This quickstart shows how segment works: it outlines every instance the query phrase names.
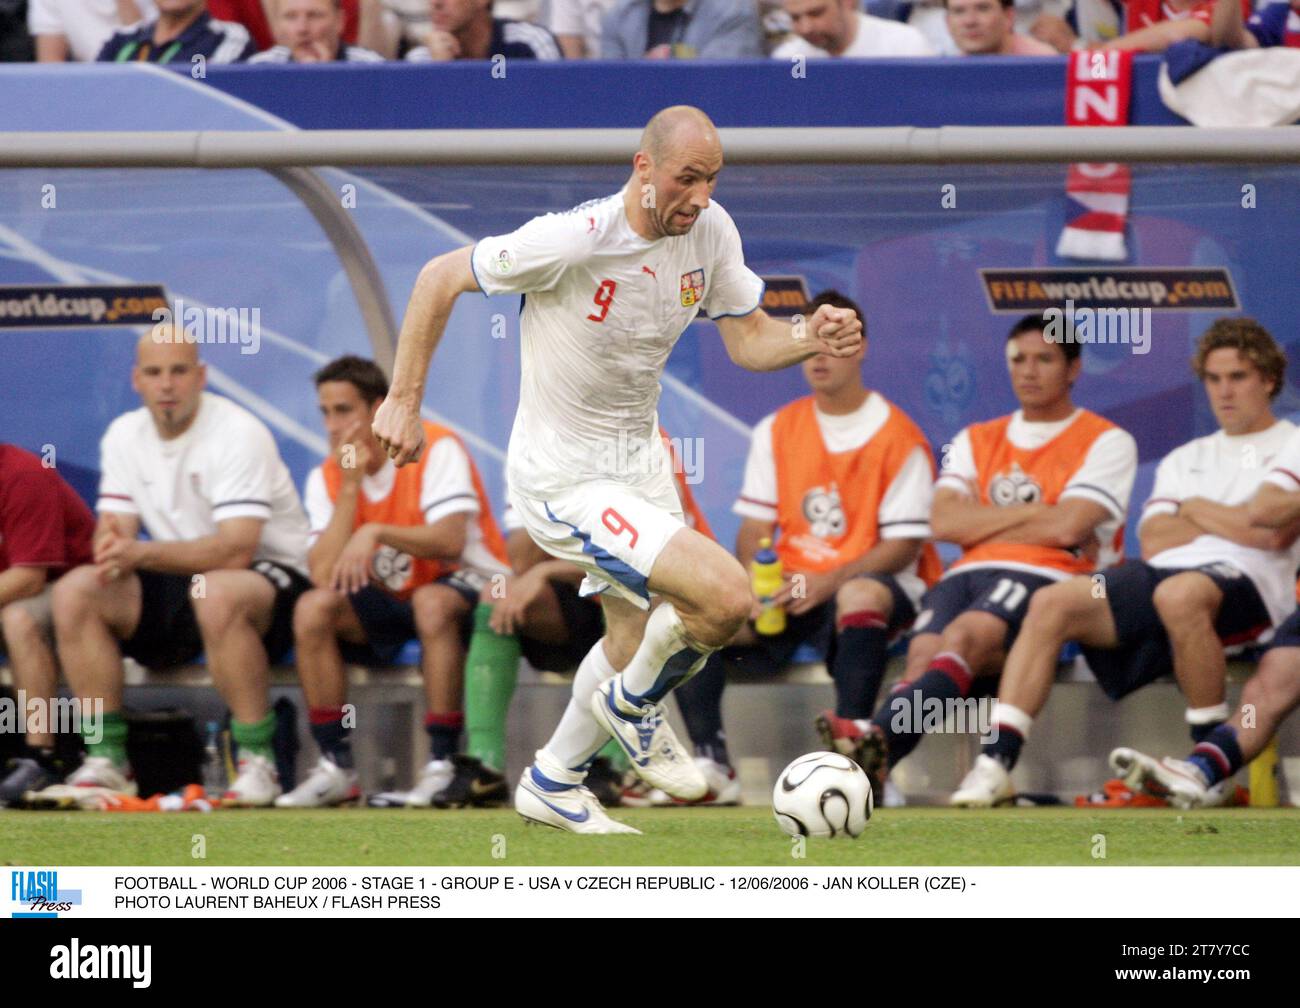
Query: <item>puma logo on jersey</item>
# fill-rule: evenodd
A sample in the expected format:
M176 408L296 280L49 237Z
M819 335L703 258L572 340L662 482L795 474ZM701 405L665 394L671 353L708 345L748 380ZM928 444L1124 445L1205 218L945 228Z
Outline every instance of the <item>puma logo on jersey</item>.
M591 233L595 231L596 227L595 218L591 216L587 218L588 222L588 226L587 233Z
M643 272L648 274L657 279L657 276L654 270L644 264L641 268Z

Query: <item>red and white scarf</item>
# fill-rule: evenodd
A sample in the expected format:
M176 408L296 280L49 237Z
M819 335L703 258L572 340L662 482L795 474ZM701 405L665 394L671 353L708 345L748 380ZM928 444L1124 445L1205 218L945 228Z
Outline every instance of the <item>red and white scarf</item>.
M1131 174L1127 165L1115 163L1102 164L1076 163L1068 168L1066 190L1070 205L1069 216L1056 246L1057 257L1092 260L1121 261L1127 258L1125 234L1131 189ZM1133 53L1129 51L1096 51L1082 50L1071 53L1068 61L1065 119L1070 126L1121 126L1128 125L1131 95Z

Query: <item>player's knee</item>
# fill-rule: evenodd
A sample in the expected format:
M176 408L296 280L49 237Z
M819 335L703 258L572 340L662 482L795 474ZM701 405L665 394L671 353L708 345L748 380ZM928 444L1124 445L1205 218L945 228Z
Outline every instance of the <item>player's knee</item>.
M418 634L421 638L434 637L446 632L456 624L468 605L464 599L455 591L444 586L432 585L417 591L412 598L412 611Z
M296 641L309 641L332 635L335 631L341 604L345 601L339 593L325 589L312 589L301 596L295 606L293 617L293 628Z
M835 597L837 612L841 614L848 612L875 611L886 617L892 614L893 600L891 592L882 582L869 578L855 578L848 581L839 588Z
M75 569L62 577L55 583L52 594L52 606L56 621L76 620L85 617L92 607L94 600L100 589L97 569L91 566L84 566Z
M40 626L28 608L20 602L14 602L0 610L0 630L8 647L12 651L23 644L32 642L40 636Z
M1028 629L1030 633L1045 633L1057 638L1064 634L1070 622L1080 614L1080 602L1079 593L1073 582L1061 582L1040 588L1030 596L1022 629Z
M1167 626L1173 621L1186 620L1192 617L1210 613L1212 608L1210 596L1204 589L1199 576L1195 579L1182 576L1174 576L1160 583L1153 592L1153 604Z
M225 632L240 620L246 618L248 611L248 600L236 587L219 578L209 575L203 581L196 584L191 592L191 602L199 629L205 636L218 635Z
M723 578L718 584L710 600L711 615L710 622L718 628L720 640L724 643L732 639L745 623L751 611L753 602L752 592L748 582L738 568L739 576Z

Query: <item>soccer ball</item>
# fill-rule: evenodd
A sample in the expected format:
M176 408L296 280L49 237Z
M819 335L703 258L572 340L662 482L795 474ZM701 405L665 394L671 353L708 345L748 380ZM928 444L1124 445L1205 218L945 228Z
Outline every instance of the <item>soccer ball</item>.
M820 751L804 755L791 762L779 776L773 795L773 810L778 825L787 835L826 838L842 835L857 837L864 831L873 810L873 795L867 776L855 762L842 754Z

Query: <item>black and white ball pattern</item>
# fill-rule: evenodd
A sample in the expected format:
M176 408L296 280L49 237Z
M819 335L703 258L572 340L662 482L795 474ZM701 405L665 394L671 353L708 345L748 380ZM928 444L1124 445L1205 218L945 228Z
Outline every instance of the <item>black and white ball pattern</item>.
M806 754L791 762L779 776L773 792L773 809L778 825L787 835L826 838L840 836L857 837L864 831L873 811L873 797L870 784L865 774L855 762L841 754L822 751Z

